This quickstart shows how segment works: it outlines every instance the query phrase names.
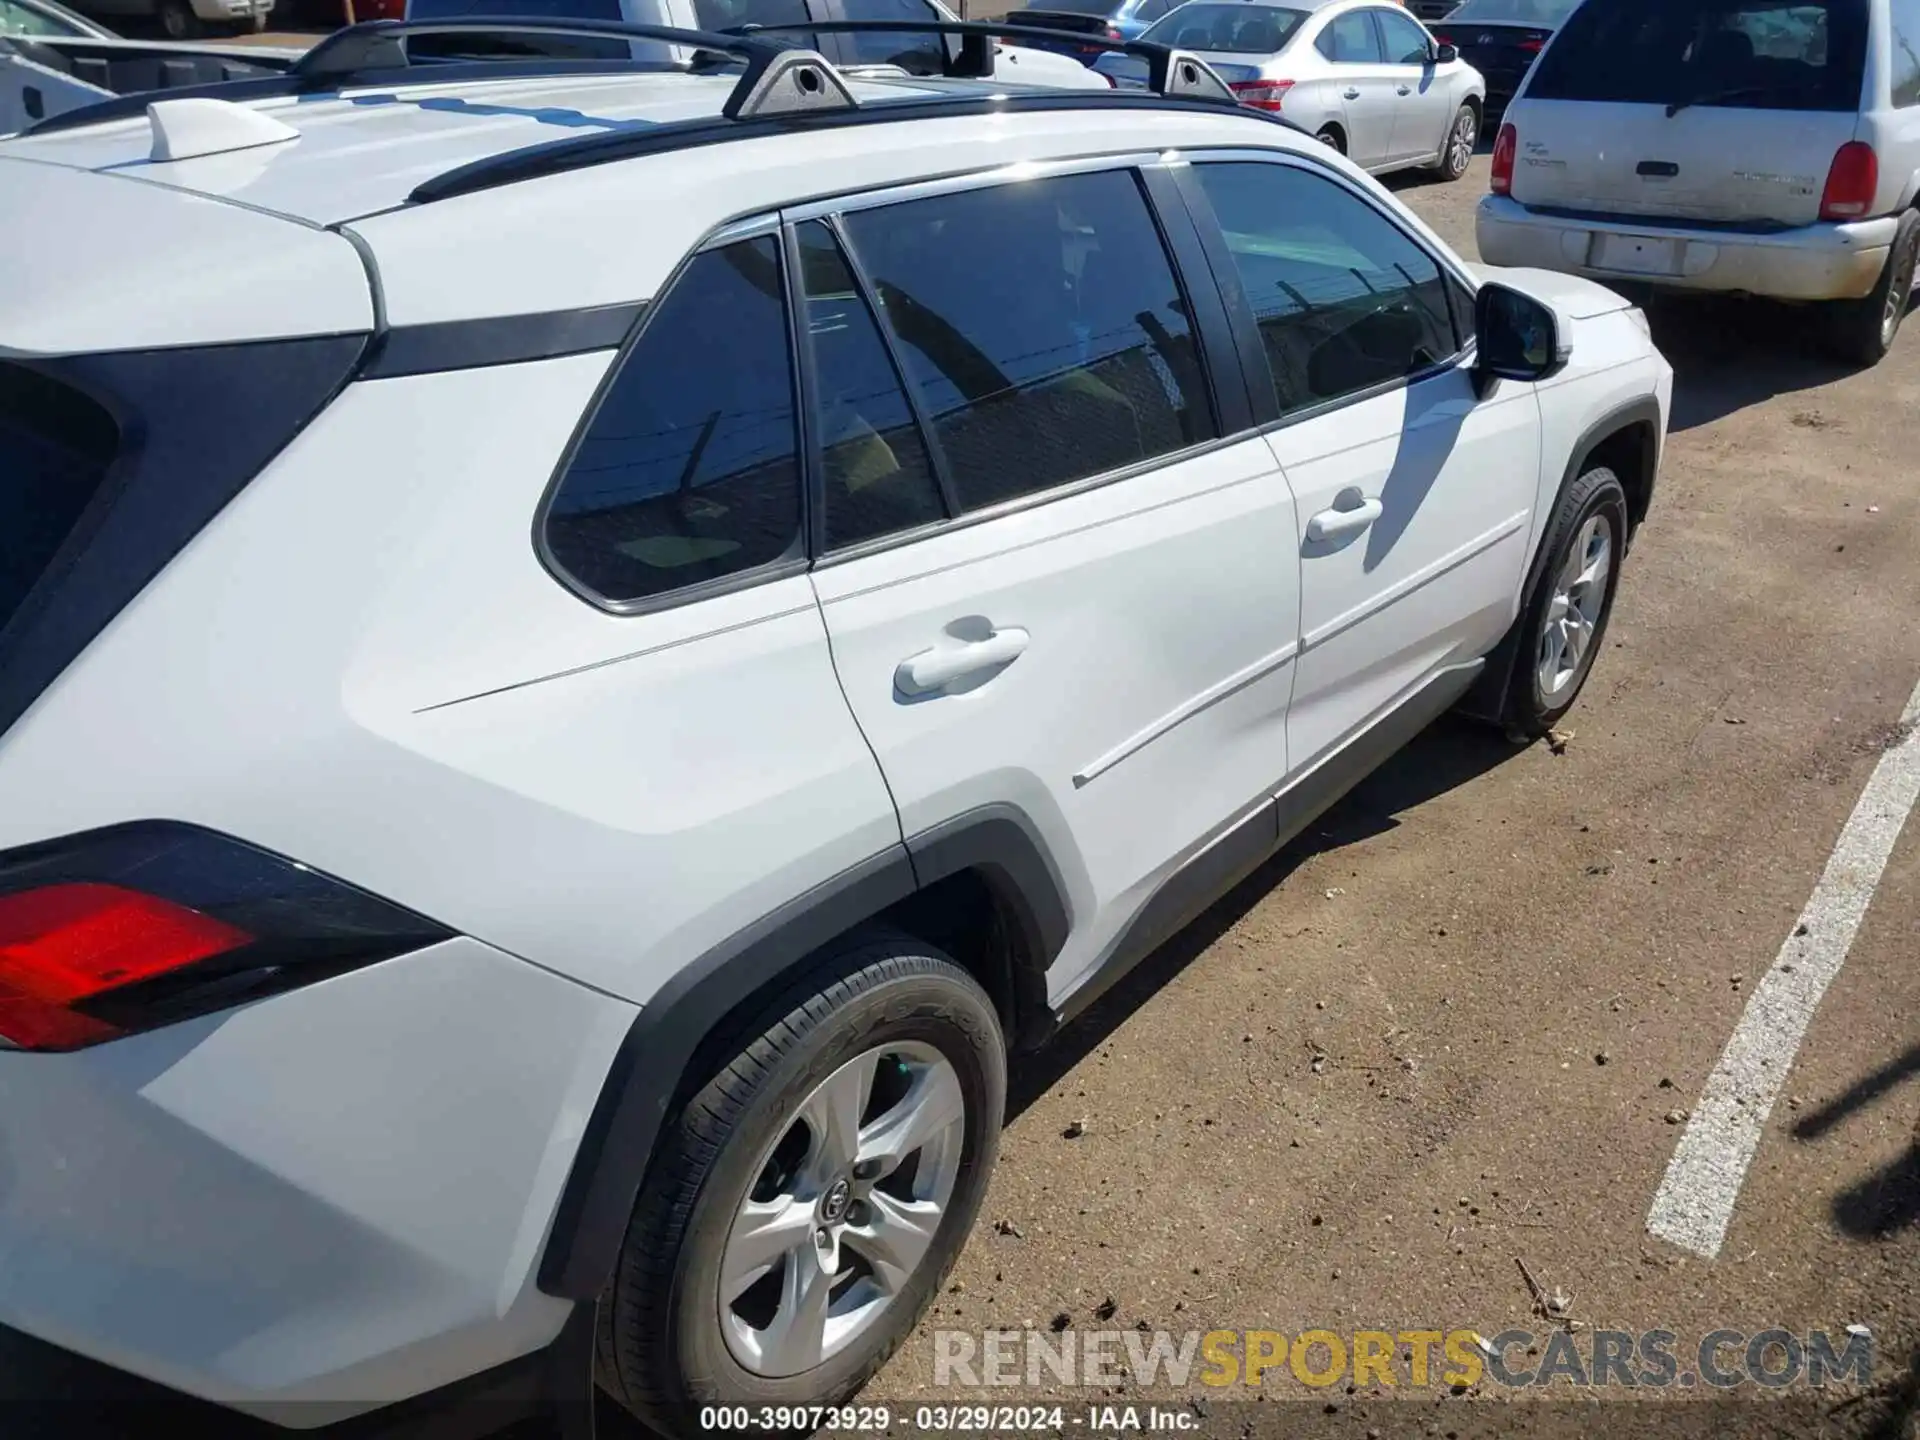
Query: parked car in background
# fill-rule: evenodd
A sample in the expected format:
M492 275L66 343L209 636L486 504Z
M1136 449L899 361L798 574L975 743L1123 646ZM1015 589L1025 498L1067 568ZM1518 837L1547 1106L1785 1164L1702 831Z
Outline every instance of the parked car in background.
M1497 117L1505 108L1554 32L1580 0L1464 0L1432 29L1437 39L1453 44L1462 57L1478 69L1486 81L1489 118Z
M1513 101L1495 144L1490 194L1477 211L1478 246L1489 263L1536 266L1678 289L1734 292L1817 304L1827 342L1854 363L1875 364L1892 344L1910 304L1920 238L1920 2L1905 0L1587 0L1558 30Z
M1406 7L1418 18L1427 23L1447 17L1457 6L1460 0L1405 0Z
M1044 28L1108 40L1128 40L1137 38L1179 4L1182 0L1034 0L1033 4L1009 11L1004 18L1008 24ZM1089 62L1107 51L1096 46L1078 45L1069 40L1049 42L1030 39L1022 43L1068 55Z
M1258 0L1190 0L1142 35L1143 39L1194 52L1211 65L1248 106L1281 115L1374 173L1424 166L1454 180L1467 173L1479 134L1485 94L1482 78L1449 47L1439 43L1403 9L1374 0L1334 0L1317 8ZM1120 88L1144 88L1149 68L1140 57L1111 53L1096 60L1093 68Z
M921 75L941 73L943 50L958 50L959 40L932 32L873 31L859 34L823 33L809 36L807 25L843 21L955 21L958 17L937 0L407 0L407 18L438 20L494 15L613 21L721 32L751 26L780 30L789 39L812 46L843 68L890 67ZM619 56L683 64L695 58L694 50L648 40L524 35L420 37L408 41L410 52L425 57L450 58L483 54L595 59ZM1003 43L996 47L996 74L1015 82L1073 88L1105 88L1080 60L1041 49Z
M21 37L30 39L67 38L118 39L112 31L51 0L0 0L0 38Z
M92 18L115 21L124 29L127 21L155 24L166 38L176 40L194 38L212 31L256 30L263 28L267 17L274 9L275 0L75 0L73 8Z

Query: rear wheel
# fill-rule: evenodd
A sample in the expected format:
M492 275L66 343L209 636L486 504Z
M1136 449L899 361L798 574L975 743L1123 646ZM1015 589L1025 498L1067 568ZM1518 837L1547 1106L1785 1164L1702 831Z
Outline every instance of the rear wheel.
M1463 104L1457 113L1442 150L1439 162L1434 168L1434 173L1444 180L1456 181L1464 177L1470 167L1480 133L1479 118L1472 105Z
M203 33L204 27L187 0L160 0L156 16L163 33L171 40L184 40L198 37Z
M1827 307L1828 339L1835 354L1848 362L1864 366L1876 365L1891 349L1911 302L1920 250L1920 214L1910 210L1903 214L1878 284L1868 296L1858 300L1834 302Z
M1325 126L1317 133L1316 138L1323 144L1344 155L1346 151L1344 138L1338 129L1332 126Z
M973 1225L997 1152L1006 1085L1004 1048L993 1004L968 973L932 948L902 935L877 932L833 957L809 980L740 1031L733 1057L686 1105L662 1142L636 1206L610 1291L601 1304L599 1378L616 1399L668 1436L693 1435L702 1406L831 1406L845 1400L886 1361L928 1307Z

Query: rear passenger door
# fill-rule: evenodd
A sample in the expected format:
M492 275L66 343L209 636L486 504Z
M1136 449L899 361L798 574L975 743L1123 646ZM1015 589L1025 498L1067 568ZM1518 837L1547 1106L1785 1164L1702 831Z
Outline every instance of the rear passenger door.
M1238 367L1193 232L1165 171L1103 162L1016 181L978 177L794 213L821 476L815 585L845 692L890 784L908 841L979 807L1012 807L1055 859L1072 909L1072 935L1048 977L1053 1000L1073 989L1163 878L1233 819L1261 812L1288 766L1286 722L1298 625L1298 564L1292 496L1269 448L1251 430L1238 368L1210 378L1208 365ZM1151 190L1173 195L1156 221Z
M1360 165L1370 167L1386 163L1390 157L1395 111L1394 87L1375 22L1368 10L1353 10L1331 17L1315 40L1316 49L1331 65L1346 119L1348 156Z

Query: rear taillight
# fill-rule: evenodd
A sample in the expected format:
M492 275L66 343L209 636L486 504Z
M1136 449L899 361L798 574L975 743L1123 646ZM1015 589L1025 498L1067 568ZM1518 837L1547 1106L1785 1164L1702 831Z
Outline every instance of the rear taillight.
M1506 123L1501 126L1492 152L1490 186L1492 193L1499 195L1510 195L1517 151L1517 132L1513 124Z
M0 1044L38 1052L76 1049L275 994L449 938L451 930L292 861L197 827L161 822L140 822L0 853Z
M1257 80L1232 82L1230 87L1241 104L1256 109L1273 112L1280 112L1285 96L1295 83L1291 80Z
M1454 45L1458 49L1459 42L1453 34L1440 30L1434 30L1432 33L1436 43L1444 45Z
M1822 196L1819 217L1825 221L1841 221L1861 218L1870 213L1878 185L1878 163L1876 153L1870 145L1860 141L1850 141L1839 148L1833 159Z
M1518 42L1517 48L1524 52L1537 53L1543 49L1546 42L1546 37L1540 36L1528 36Z

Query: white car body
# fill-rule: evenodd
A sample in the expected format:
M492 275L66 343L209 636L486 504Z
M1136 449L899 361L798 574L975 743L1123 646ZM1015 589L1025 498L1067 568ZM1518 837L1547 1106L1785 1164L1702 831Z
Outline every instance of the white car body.
M1478 249L1490 262L1560 269L1605 280L1634 281L1678 290L1736 292L1796 301L1854 300L1869 295L1886 270L1901 218L1920 194L1920 8L1912 0L1850 0L1866 20L1860 81L1817 109L1760 108L1750 97L1670 109L1651 96L1627 101L1549 98L1537 92L1559 63L1580 64L1583 30L1604 14L1615 0L1588 0L1554 36L1505 115L1516 136L1510 193L1486 196L1477 212ZM1824 212L1823 192L1842 147L1866 145L1877 159L1877 181L1843 216ZM1733 65L1730 76L1765 73L1767 41L1763 33L1755 56ZM1753 4L1740 12L1763 18L1767 5ZM1838 65L1842 38L1828 43Z
M730 74L492 75L469 71L267 99L183 101L0 142L0 439L55 425L57 494L106 463L118 432L81 385L146 418L141 462L50 570L4 578L0 632L0 935L15 983L60 923L44 887L155 886L162 919L218 952L280 936L277 967L209 981L97 1012L0 993L0 1034L50 1024L60 1053L0 1053L0 1333L245 1412L300 1426L424 1393L587 1337L670 1094L732 1006L876 915L905 924L930 892L1003 896L1022 928L1007 1032L1045 1034L1478 681L1531 673L1533 634L1518 631L1563 493L1592 464L1615 466L1636 524L1652 498L1673 379L1636 310L1603 287L1538 270L1502 273L1561 341L1536 380L1482 371L1470 317L1483 279L1356 164L1237 106L1098 93L1071 102L994 81L849 80L858 123L723 121ZM882 225L933 195L1019 204L1085 181L1149 238L1123 253L1113 230L1053 225L913 251L972 326L1094 314L1151 264L1183 280L1201 321L1181 349L1151 336L1182 322L1177 304L1057 403L1135 419L1075 435L1104 454L1145 445L1179 384L1193 422L1144 458L841 549L799 537L769 564L642 600L614 600L567 556L601 544L600 462L572 458L638 323L637 395L657 395L698 358L645 349L701 255L760 254L815 216ZM1305 398L1267 364L1255 313L1197 249L1361 277L1311 315ZM1207 186L1309 199L1269 233L1222 238ZM593 548L611 566L707 565L764 535L746 520L736 541ZM350 964L305 931L310 891L358 908ZM1001 243L1077 266L1075 290L1020 290ZM1085 473L1089 462L1041 430L983 474L1018 492L1039 447ZM687 527L731 523L690 468L667 491ZM223 940L264 884L275 903ZM31 483L10 454L0 486Z
M1438 43L1405 8L1386 0L1332 0L1328 3L1287 5L1280 0L1229 0L1234 8L1311 11L1278 51L1266 56L1208 49L1201 36L1183 33L1182 21L1200 6L1213 9L1215 0L1200 0L1174 9L1145 36L1196 53L1232 84L1286 83L1278 113L1310 134L1325 134L1356 163L1374 175L1441 163L1462 106L1473 107L1477 121L1485 102L1485 84L1477 71L1460 59L1440 60ZM1145 64L1130 56L1102 56L1093 67L1129 88L1144 83Z

